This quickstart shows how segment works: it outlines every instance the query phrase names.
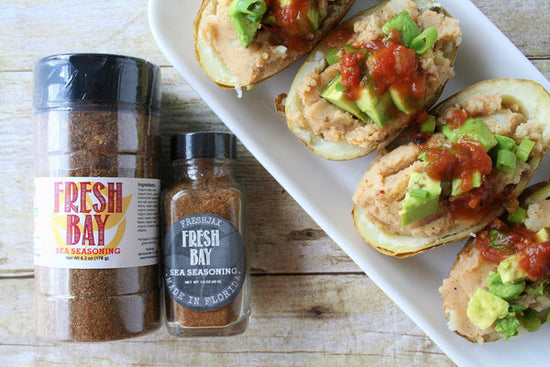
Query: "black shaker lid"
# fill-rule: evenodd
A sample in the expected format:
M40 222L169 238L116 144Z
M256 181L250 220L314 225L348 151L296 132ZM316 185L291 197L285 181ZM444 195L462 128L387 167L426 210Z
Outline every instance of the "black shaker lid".
M83 54L66 54L54 55L43 58L36 63L34 70L34 105L36 109L44 109L81 101L91 102L101 104L129 104L149 110L158 111L160 107L160 72L157 66L143 59L119 55L81 53Z
M175 135L171 137L171 160L181 159L204 158L236 158L237 154L237 139L233 134L221 132L194 132Z

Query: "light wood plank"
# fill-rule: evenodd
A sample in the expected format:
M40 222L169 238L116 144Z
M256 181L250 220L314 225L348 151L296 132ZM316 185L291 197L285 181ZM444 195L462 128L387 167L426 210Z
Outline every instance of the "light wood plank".
M364 275L284 276L265 276L252 277L252 304L253 312L248 330L242 335L224 338L200 338L180 339L168 335L164 327L149 335L123 341L90 344L56 343L37 339L32 333L32 279L2 279L2 293L11 295L0 299L0 313L18 316L0 319L0 365L9 365L17 359L18 366L43 365L71 365L77 359L82 366L108 365L111 360L119 366L141 365L164 366L184 361L186 365L237 365L244 360L250 365L289 366L314 366L332 364L339 366L423 366L427 365L454 366L436 345Z
M550 1L528 0L497 1L489 0L471 0L527 57L538 59L550 57L550 24L548 16L550 13ZM479 36L484 37L481 33Z
M0 12L2 19L3 35L0 39L0 70L5 71L31 70L32 66L39 58L53 54L87 52L106 53L116 53L145 58L159 65L169 65L157 46L149 27L147 11L147 1L137 0L121 0L115 1L105 0L91 1L57 0L38 1L34 0L5 0L0 3Z

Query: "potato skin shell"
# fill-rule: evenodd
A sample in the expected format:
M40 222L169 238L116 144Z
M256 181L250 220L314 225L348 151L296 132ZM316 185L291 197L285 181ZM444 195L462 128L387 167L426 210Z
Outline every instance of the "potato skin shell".
M475 238L470 238L458 253L446 279L444 280L440 290L445 315L448 321L460 314L460 318L466 318L465 314L466 310L451 301L458 295L465 305L469 296L463 288L449 288L450 285L445 283L448 279L456 276L455 272L459 274L458 269L462 266L463 262L468 262L471 257L478 255L478 251L475 247ZM460 329L454 330L455 333L473 343L493 342L503 340L503 336L491 328L484 330L480 330L472 324ZM550 179L532 185L525 189L519 198L520 205L541 201L550 198ZM496 271L497 265L486 262L484 267L477 267L477 274L467 273L467 276L485 279L490 271ZM454 292L454 294L446 294L450 291ZM476 336L476 330L480 331Z
M294 121L288 118L290 112L301 111L304 107L300 100L297 89L304 77L315 68L319 68L321 71L326 68L326 55L328 48L326 42L321 41L312 51L308 56L297 73L288 93L286 100L287 124L292 133L299 138L302 143L314 153L324 158L331 160L350 160L364 156L378 149L382 149L389 144L400 135L400 130L389 136L386 140L378 142L374 142L365 147L354 145L344 141L338 142L331 142L314 135L310 130L299 128ZM389 0L362 11L354 15L338 26L352 24L360 20L373 14L378 13L388 4ZM452 16L435 1L429 0L416 0L415 2L420 9L433 9L448 16ZM457 44L449 46L445 56L451 60L453 66L459 48ZM446 81L440 87L433 97L426 103L426 107L432 106L439 98L444 89Z
M484 81L473 85L453 95L433 108L430 113L437 116L445 110L478 94L491 94L500 93L505 98L512 99L521 105L522 112L530 119L535 119L539 122L542 132L542 142L543 148L541 154L530 158L527 162L530 168L524 174L510 194L510 200L517 199L533 176L547 150L550 146L550 94L540 85L534 81L517 79L508 79L504 78ZM487 212L484 218L472 226L452 232L443 233L437 236L421 238L392 233L379 228L372 223L368 222L362 214L362 209L354 204L352 211L355 227L365 242L380 252L394 257L403 258L412 256L431 249L468 238L470 234L479 231L496 218L503 214L505 205L500 206L491 212Z
M213 12L219 0L203 0L193 23L193 29L194 49L196 58L206 76L214 82L219 87L225 89L246 87L250 87L258 83L275 75L288 67L311 50L345 15L353 5L356 0L337 0L331 3L329 8L327 17L323 22L322 26L319 30L315 31L314 36L308 47L299 53L294 53L281 64L279 68L268 73L263 73L255 80L251 84L243 85L238 84L235 76L229 71L220 55L216 54L211 45L199 38L199 28L204 16Z

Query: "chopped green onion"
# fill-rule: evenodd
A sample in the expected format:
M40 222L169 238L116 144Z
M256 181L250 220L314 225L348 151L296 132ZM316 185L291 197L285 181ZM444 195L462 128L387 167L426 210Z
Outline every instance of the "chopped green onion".
M518 146L516 150L516 157L520 160L524 162L526 162L535 144L535 142L530 140L526 138L523 138Z
M538 330L541 326L542 322L541 321L533 309L527 308L522 313L519 318L520 323L526 330L530 332L534 332Z
M507 221L518 224L523 223L524 220L526 216L526 211L523 207L518 207L517 210L511 213L508 213L507 217Z
M507 173L515 173L516 167L516 155L511 151L502 149L498 151L496 164L496 168L500 171Z
M340 82L335 85L335 89L338 91L347 91L348 88L344 86L343 86L341 82Z
M328 65L332 65L338 62L339 60L338 53L338 49L334 48L327 51L326 57Z
M352 45L348 44L347 44L343 46L343 50L349 53L353 53L357 51Z
M413 39L410 45L410 48L414 49L417 54L422 54L428 50L432 45L434 45L438 38L438 33L436 27L429 27L420 34Z
M495 137L498 143L498 148L501 149L513 151L515 149L516 145L515 141L512 139L506 136L495 134Z
M510 310L511 312L515 312L521 315L523 315L524 311L528 308L527 307L519 305L513 304L510 305Z
M266 12L267 8L266 4L264 0L235 0L231 7L234 12L240 13L245 16L249 19L254 22L260 22L262 18L264 13Z
M428 198L429 196L429 191L424 189L412 188L409 194L411 197L420 198Z
M418 159L425 162L427 161L427 152L425 151L421 153L417 156L417 160Z
M234 0L228 10L228 15L231 21L233 27L242 46L246 48L250 45L257 31L259 25L267 8L267 6L264 0Z

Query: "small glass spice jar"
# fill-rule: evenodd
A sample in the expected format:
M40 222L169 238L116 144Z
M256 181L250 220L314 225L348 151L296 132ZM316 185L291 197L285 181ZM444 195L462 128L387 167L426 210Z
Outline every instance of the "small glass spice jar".
M164 231L163 245L164 307L167 329L171 334L181 336L218 336L242 333L246 328L250 314L249 301L249 277L247 269L245 234L245 202L243 190L234 178L233 163L236 158L236 138L233 134L216 132L197 132L172 136L171 155L178 182L163 192L161 200Z
M35 331L39 336L64 341L94 342L121 339L140 335L158 328L161 323L159 258L159 209L160 181L158 176L160 91L160 74L157 66L139 58L104 54L65 54L46 57L37 62L34 72L34 146L35 180L34 195Z

